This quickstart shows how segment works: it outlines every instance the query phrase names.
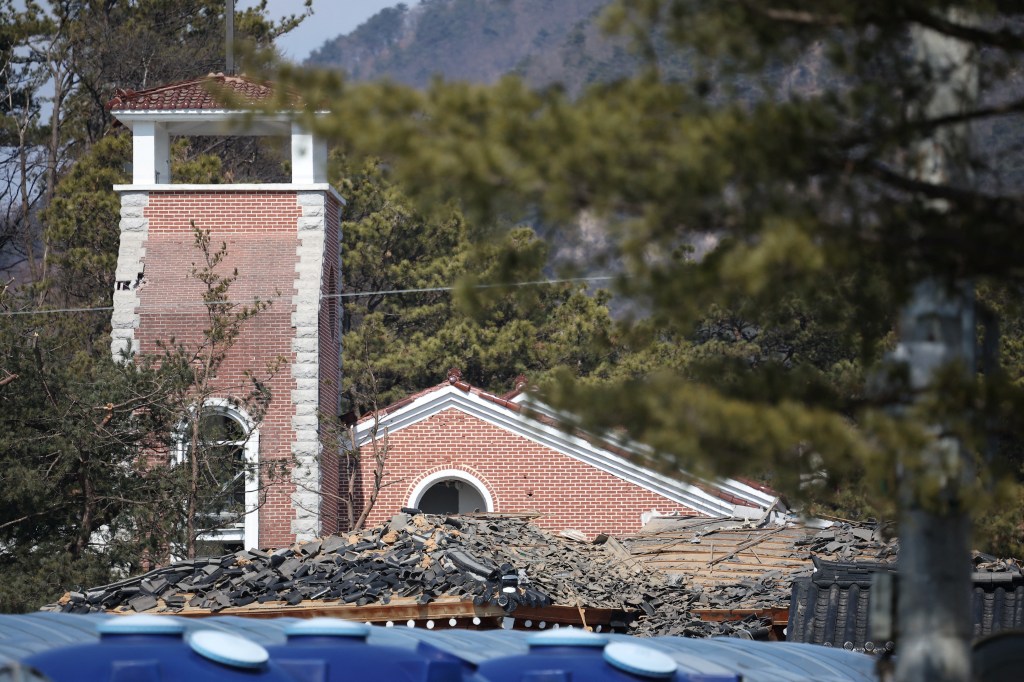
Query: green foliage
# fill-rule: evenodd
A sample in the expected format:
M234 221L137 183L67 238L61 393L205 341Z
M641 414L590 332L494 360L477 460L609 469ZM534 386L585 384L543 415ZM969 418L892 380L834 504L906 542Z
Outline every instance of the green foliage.
M344 190L348 199L344 232L344 291L355 295L346 300L344 322L344 389L351 408L385 404L440 381L449 367L459 367L470 383L500 392L511 390L514 378L521 373L535 380L556 367L569 368L575 376L593 372L608 354L608 336L612 327L605 294L589 295L577 285L507 286L506 282L535 282L542 279L548 259L547 246L528 228L511 229L490 245L475 247L470 239L470 230L458 211L446 206L420 214L389 181L376 161L370 161L345 174ZM450 287L458 282L459 292L432 289ZM427 289L399 294L387 292Z
M0 4L0 62L5 66L0 72L0 143L4 147L17 147L21 142L20 130L27 124L34 124L39 114L39 102L33 90L41 84L36 71L36 60L17 49L46 30L46 24L37 7L31 4L25 6L12 0L3 0Z
M207 342L189 350L174 345L157 365L150 360L118 365L110 359L109 312L15 314L43 308L109 306L119 241L119 201L111 186L127 181L125 167L131 160L130 136L110 133L112 121L104 106L117 86L138 89L222 69L223 3L202 0L161 0L98 2L51 1L45 9L1 0L0 58L7 65L0 76L0 131L7 182L1 194L0 250L5 265L16 264L17 279L5 280L0 295L0 569L10 578L0 590L0 611L24 611L56 598L62 590L106 582L138 569L143 556L163 557L173 542L194 550L195 518L222 508L225 473L237 470L234 452L216 453L218 443L198 443L215 455L191 458L204 464L199 476L185 476L186 467L169 467L169 454L211 369L236 335L234 328L263 308L259 302L239 310L221 302L232 278L206 273L224 256L206 243L209 260L194 273L209 285ZM177 180L210 184L226 178L249 179L253 172L273 181L282 170L279 153L248 141L209 140L202 146L174 141L172 167ZM244 45L269 48L275 37L295 26L301 17L270 21L263 2L236 16L236 36ZM258 406L270 399L255 381L237 393L258 419ZM42 84L48 80L49 120L41 119Z
M120 199L112 190L113 185L127 183L129 179L124 169L131 159L131 136L117 135L105 138L92 147L88 154L78 161L57 187L54 197L45 212L46 238L55 248L51 261L56 268L56 285L68 300L80 305L95 305L107 302L114 285L113 279L120 235L118 228L120 213Z
M72 313L0 315L0 567L13 578L0 589L0 610L17 611L32 609L82 585L105 583L141 568L144 557L161 558L174 546L193 557L201 534L250 510L239 509L242 476L255 473L238 456L247 434L226 434L203 408L214 392L212 381L241 328L268 304L237 305L227 299L234 276L218 273L225 249L212 247L207 233L196 231L197 263L192 276L203 283L208 323L197 345L168 345L164 356L123 363L111 360L107 335L97 338L96 327ZM228 391L253 419L260 420L271 397L264 384L255 373L237 386L218 386L218 391ZM4 314L35 305L34 301L6 292L0 302ZM279 473L267 466L260 474L265 484Z
M178 140L172 145L171 152L172 178L175 183L188 184L217 184L224 181L224 162L220 157L213 154L197 153L186 137Z
M614 2L606 22L634 40L646 64L627 80L590 87L575 99L558 90L536 91L511 77L488 87L435 81L424 93L387 84L346 84L325 74L291 74L297 88L336 93L320 129L353 152L384 155L397 180L425 209L457 198L472 225L492 225L537 211L552 225L570 225L584 209L601 220L608 237L607 261L622 266L620 293L631 298L639 327L622 339L635 353L620 370L606 369L603 391L567 380L549 385L544 397L582 416L584 425L648 442L666 457L666 467L712 463L723 470L771 471L776 484L794 496L808 495L807 476L825 476L821 488L836 493L852 486L882 507L893 498L895 461L917 475L922 500L941 485L943 472L926 464L931 425L939 423L977 453L980 475L962 499L983 516L994 498L985 487L992 478L983 456L986 429L998 422L1012 441L1019 438L1006 417L1020 401L1019 388L988 372L966 382L950 369L929 396L910 396L905 371L885 361L897 314L918 281L971 281L1020 296L1019 242L1011 228L1023 215L1013 150L968 154L951 144L965 122L978 131L994 120L1012 130L1022 122L1018 68L1024 40L1020 18L994 3L909 0L888 3L788 2L781 6L696 0ZM960 115L934 116L928 103L948 75L907 57L907 45L923 30L967 40L977 49L981 96L959 101ZM924 180L920 168L938 143L956 171ZM666 48L692 61L691 78L676 79L661 68ZM711 240L714 246L700 258L688 258L686 244ZM1016 335L1002 341L1004 359L1016 358Z
M160 445L169 427L159 401L170 376L147 368L97 360L89 327L73 316L51 315L3 316L0 320L0 425L0 560L6 575L18 576L3 587L3 609L23 610L59 596L59 592L91 578L132 569L143 553L147 538L138 532L136 512L151 505L139 467L141 448ZM7 293L1 302L5 312L26 303Z
M9 0L1 0L0 6L0 86L0 161L4 166L4 181L0 188L0 254L25 249L27 240L35 233L33 212L38 209L39 193L34 189L40 173L38 155L34 152L45 134L40 125L42 102L36 91L43 86L48 77L39 54L28 50L26 46L47 34L49 26L38 7L31 2L27 5Z
M64 9L56 14L67 18L66 41L74 47L72 68L80 82L69 103L74 113L63 130L77 141L95 142L106 133L113 121L104 105L113 95L113 88L143 89L224 70L224 2L217 0L122 0L69 3L64 0L53 0L52 4ZM264 1L235 13L235 36L239 52L271 48L275 38L295 27L309 12L309 1L302 15L284 17L275 22L266 16L267 7Z
M108 548L101 551L88 550L84 557L74 558L58 543L45 541L41 544L9 553L0 558L0 568L7 579L0 588L0 611L5 614L26 613L38 610L41 605L53 603L65 592L110 583L112 564L121 565L120 558Z
M49 258L51 281L34 283L39 289L48 287L59 295L60 299L77 306L102 305L108 302L113 288L119 241L120 200L112 186L131 182L126 170L132 159L132 141L130 135L108 135L95 144L73 166L57 185L53 198L43 213L44 237L53 248ZM198 155L185 140L179 140L172 146L172 174L176 181L184 183L214 184L223 180L223 164L220 158L211 154Z
M30 279L41 301L83 304L102 283L103 259L110 256L108 228L82 233L91 218L94 226L106 221L110 209L98 188L122 167L110 164L116 143L89 159L89 149L110 132L115 123L106 105L118 88L137 90L223 70L224 3L211 0L145 0L20 2L1 0L0 5L0 60L5 65L0 76L0 138L5 182L0 189L0 265L19 280ZM220 138L198 148L178 147L182 178L207 177L217 169L195 167L192 162L214 152L224 161L219 174L240 181L277 181L283 178L283 160L271 143L253 138ZM268 19L265 1L235 14L237 49L255 64L262 62L277 36L294 28L311 10L307 1L304 14ZM66 205L50 211L59 184L77 159L87 161L61 193L65 204L79 200L96 211L95 216L71 216ZM50 266L54 264L67 270L51 278ZM56 223L48 230L42 222Z

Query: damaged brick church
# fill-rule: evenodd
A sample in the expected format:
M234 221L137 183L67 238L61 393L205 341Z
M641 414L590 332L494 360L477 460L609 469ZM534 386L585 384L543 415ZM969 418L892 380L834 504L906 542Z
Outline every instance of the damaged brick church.
M245 78L220 74L136 92L120 91L108 106L133 137L132 184L114 186L121 199L120 243L114 297L112 352L156 353L161 340L195 341L201 333L200 284L188 276L195 258L193 226L210 231L212 241L228 246L223 269L239 272L230 296L237 300L276 300L248 326L230 350L218 378L225 390L205 408L238 427L238 445L250 470L245 476L245 512L225 528L212 529L208 539L230 546L263 547L280 546L341 530L339 455L325 438L322 418L338 413L341 370L340 296L342 198L327 182L327 144L287 113L246 115L226 108L212 90L219 87L245 103L257 104L273 97L271 86ZM775 494L748 482L669 478L639 464L633 453L558 429L555 416L538 405L527 411L521 384L509 395L496 396L465 383L457 370L441 375L442 382L365 418L354 426L358 444L367 453L384 437L387 442L386 482L367 520L373 525L406 506L442 513L474 512L537 513L536 524L553 530L576 529L588 536L639 530L646 513L729 517L741 510L758 513L776 503ZM171 136L272 135L291 139L291 182L216 185L175 184L170 169ZM270 379L271 404L258 423L232 398L231 389L247 369L276 359L283 358L285 367ZM358 488L366 499L373 488L373 456L363 456ZM260 481L260 471L276 463L289 472L272 480Z

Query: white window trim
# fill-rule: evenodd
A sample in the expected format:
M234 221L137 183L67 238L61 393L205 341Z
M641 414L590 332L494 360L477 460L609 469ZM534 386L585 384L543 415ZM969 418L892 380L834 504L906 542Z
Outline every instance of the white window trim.
M462 470L456 469L446 469L427 476L414 487L408 499L407 506L417 509L423 496L428 489L435 484L447 480L457 480L471 485L483 499L486 512L494 512L493 500L485 484L478 478Z
M209 398L204 404L202 409L220 412L240 422L248 432L248 436L243 447L243 458L246 468L243 525L241 533L231 528L221 528L202 535L197 539L208 541L242 541L246 549L259 547L259 478L258 474L259 456L259 428L246 411L230 400L222 398ZM184 434L185 424L182 424L174 451L175 464L184 464L187 449Z

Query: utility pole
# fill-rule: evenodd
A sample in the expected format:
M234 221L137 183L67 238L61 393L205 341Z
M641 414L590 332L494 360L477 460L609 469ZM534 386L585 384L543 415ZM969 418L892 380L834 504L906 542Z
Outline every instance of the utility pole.
M226 0L225 20L226 28L226 54L225 75L235 75L234 52L234 23L235 13L234 8L235 4L234 0Z
M895 677L898 682L967 682L970 678L971 595L970 526L962 486L973 482L974 474L965 445L949 433L943 423L928 424L931 441L916 461L900 462L900 516L899 589L897 608L898 645ZM919 282L900 316L899 341L893 358L907 367L912 394L922 396L933 390L937 370L958 365L967 381L976 373L974 285L950 272L948 278L935 277ZM919 115L927 119L961 112L975 100L977 89L976 53L972 45L928 29L913 30L912 47L919 74L933 88ZM969 180L965 151L967 133L963 126L947 126L937 130L917 149L915 178L935 184L962 184ZM947 203L937 201L931 206L938 214L949 209ZM950 18L963 23L966 17L959 15Z

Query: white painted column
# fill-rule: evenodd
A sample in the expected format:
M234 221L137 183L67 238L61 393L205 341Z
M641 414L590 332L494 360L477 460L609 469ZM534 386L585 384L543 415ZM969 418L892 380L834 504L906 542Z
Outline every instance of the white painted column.
M291 141L292 183L303 185L327 183L327 142L301 127L299 124L293 123Z
M138 185L170 184L170 154L169 135L164 125L150 121L136 121L133 128L133 184Z

